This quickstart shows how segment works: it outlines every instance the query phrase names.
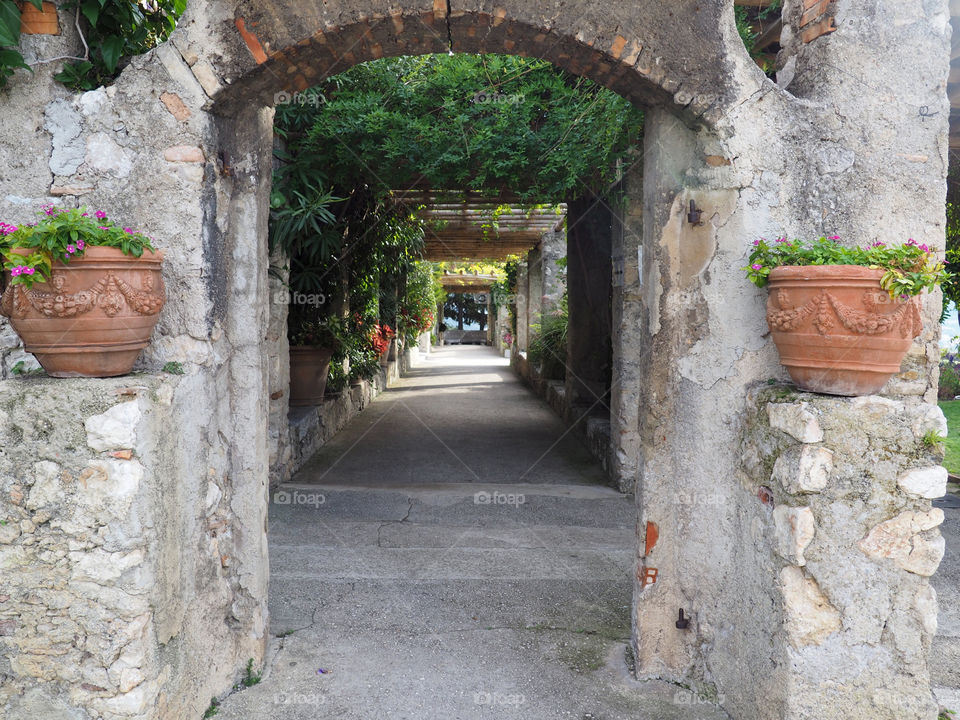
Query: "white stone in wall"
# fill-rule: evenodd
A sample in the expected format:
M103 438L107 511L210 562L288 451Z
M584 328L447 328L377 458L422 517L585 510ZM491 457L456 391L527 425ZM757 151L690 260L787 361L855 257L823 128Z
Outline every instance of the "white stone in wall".
M798 403L768 403L767 408L768 416L771 427L783 431L803 443L817 443L823 441L823 432L815 415L807 409L809 405L805 402Z
M938 627L938 604L936 592L932 585L926 583L918 592L915 598L915 605L926 633L931 636L935 635Z
M820 492L826 488L830 474L833 468L833 453L825 447L809 445L804 445L798 454L787 451L783 453L778 457L773 469L772 478L775 482L779 482L786 491L793 494L810 493Z
M9 544L15 541L20 536L21 532L20 528L17 524L8 521L7 524L0 525L0 544Z
M214 481L209 481L205 501L205 515L208 517L215 511L222 497L222 492L219 487Z
M784 505L780 505L775 508L773 513L777 546L777 552L784 558L794 565L801 566L806 564L803 553L815 536L815 522L813 513L809 507L792 507Z
M840 614L820 589L816 581L806 575L800 567L788 566L781 570L780 577L786 620L786 629L789 641L793 647L798 649L806 646L822 644L827 637L841 628Z
M923 437L927 432L932 431L936 432L942 437L948 437L948 427L946 419L941 409L938 405L929 405L923 415L915 420L912 427L913 433L918 439Z
M104 413L87 419L85 424L88 446L97 451L103 451L133 448L136 442L136 426L141 417L137 401L128 401L114 406Z
M871 560L891 559L902 569L923 576L931 576L936 570L945 552L945 541L941 535L928 532L943 522L944 516L942 509L935 508L927 512L918 512L906 511L895 517L876 526L859 543L860 548Z
M103 173L110 173L118 177L125 177L129 175L132 169L133 163L129 153L119 145L108 135L104 133L97 133L87 138L86 147L85 164L91 168Z
M33 468L34 474L34 481L29 495L26 501L26 508L33 510L57 504L63 493L63 489L60 479L60 468L55 463L48 461L41 461L34 464Z
M929 466L931 467L913 469L900 476L898 480L898 486L910 496L930 499L943 497L947 490L948 472L943 466Z

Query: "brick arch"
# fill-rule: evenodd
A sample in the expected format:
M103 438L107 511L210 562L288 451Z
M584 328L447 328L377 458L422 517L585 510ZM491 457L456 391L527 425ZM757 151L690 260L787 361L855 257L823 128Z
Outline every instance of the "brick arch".
M663 106L692 120L710 117L710 112L738 95L734 64L720 60L731 50L725 24L732 24L732 15L723 0L650 0L633 4L596 0L582 0L560 8L547 0L409 0L388 6L382 1L334 0L320 4L298 0L221 1L220 17L232 15L232 21L216 23L219 42L207 47L215 64L227 69L220 74L223 88L215 97L215 108L229 115L229 107L255 100L270 105L278 92L300 91L356 64L385 57L450 52L515 54L543 58L577 75L584 76L643 106Z

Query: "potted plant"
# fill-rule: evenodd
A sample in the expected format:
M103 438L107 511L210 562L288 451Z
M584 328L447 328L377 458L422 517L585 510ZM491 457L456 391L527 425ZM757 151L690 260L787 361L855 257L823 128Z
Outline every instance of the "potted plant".
M91 214L85 208L59 209L49 205L42 209L39 222L18 226L0 223L0 253L3 257L5 288L0 303L0 310L23 340L27 351L34 354L47 373L55 377L107 377L129 374L142 349L147 345L165 301L161 253L155 251L149 238L127 227L114 224L102 210Z
M922 329L919 294L931 289L950 276L928 246L912 240L895 247L878 241L867 247L846 247L834 235L809 243L781 238L772 244L763 239L754 241L748 267L743 268L758 287L770 287L766 319L783 364L799 388L820 393L849 396L877 393L891 376L900 371L901 360Z
M323 400L332 358L340 343L340 334L338 322L334 319L321 319L300 314L290 314L288 335L290 342L290 392L289 405L293 407L318 406Z

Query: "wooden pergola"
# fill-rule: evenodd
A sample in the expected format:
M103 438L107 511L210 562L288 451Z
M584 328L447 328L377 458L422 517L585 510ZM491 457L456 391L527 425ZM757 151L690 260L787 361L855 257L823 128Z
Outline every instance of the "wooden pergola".
M440 283L448 293L488 293L491 289L501 278L494 275L461 272L459 273L447 273L439 277Z
M501 261L513 256L524 255L538 244L543 234L561 228L566 219L566 205L530 208L522 206L517 197L504 194L493 196L470 192L459 193L428 190L415 190L395 193L396 201L413 208L426 223L424 259L432 261Z

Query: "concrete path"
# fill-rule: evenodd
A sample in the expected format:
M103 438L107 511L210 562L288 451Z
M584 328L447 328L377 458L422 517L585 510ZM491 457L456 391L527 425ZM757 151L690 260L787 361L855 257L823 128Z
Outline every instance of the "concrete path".
M945 518L941 531L946 541L946 551L940 566L931 581L936 592L939 606L937 633L932 643L930 664L931 680L941 706L954 711L960 718L960 509L955 495L948 495L945 501L935 501L935 505L944 508Z
M635 517L633 500L601 485L603 478L589 456L545 406L515 381L505 363L485 347L446 347L396 389L384 394L297 476L270 512L271 598L271 650L263 681L224 700L217 719L463 720L513 718L528 720L720 720L728 716L685 690L668 684L634 682L627 672Z
M448 346L439 348L394 387L385 392L311 460L297 478L298 482L370 487L422 485L426 483L482 483L605 484L604 476L594 459L547 406L523 387L503 358L490 348L482 346Z

